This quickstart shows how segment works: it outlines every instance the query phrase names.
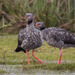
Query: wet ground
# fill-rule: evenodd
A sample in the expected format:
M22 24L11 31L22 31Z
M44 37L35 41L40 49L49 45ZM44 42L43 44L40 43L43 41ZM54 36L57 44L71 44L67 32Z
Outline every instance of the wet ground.
M64 71L60 70L62 71L51 70L47 70L35 69L23 70L22 65L0 65L0 69L6 71L6 73L0 74L1 75L75 75L75 71L71 71L67 70L68 71Z

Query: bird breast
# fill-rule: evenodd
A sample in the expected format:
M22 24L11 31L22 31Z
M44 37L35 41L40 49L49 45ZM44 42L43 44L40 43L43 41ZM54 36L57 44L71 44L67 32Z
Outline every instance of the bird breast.
M34 29L30 30L27 30L26 34L27 33L25 36L27 37L25 38L24 39L21 46L22 47L25 49L29 49L28 50L37 48L41 46L42 44L42 40L40 34L40 32L38 30Z

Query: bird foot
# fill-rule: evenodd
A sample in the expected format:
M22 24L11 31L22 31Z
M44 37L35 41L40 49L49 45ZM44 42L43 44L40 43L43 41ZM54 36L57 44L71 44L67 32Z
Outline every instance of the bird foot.
M61 64L61 62L59 60L57 64Z
M27 63L30 65L30 62Z

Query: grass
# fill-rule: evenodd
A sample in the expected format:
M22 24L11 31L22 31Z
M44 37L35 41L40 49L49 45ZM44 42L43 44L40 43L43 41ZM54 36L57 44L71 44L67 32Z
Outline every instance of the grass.
M23 64L24 66L23 67L24 69L28 69L31 68L29 69L36 68L46 69L57 70L75 70L75 52L75 48L71 48L65 49L62 50L62 60L63 62L59 65L57 65L57 63L59 51L58 49L50 46L45 43L47 42L44 42L42 46L39 48L35 50L35 55L43 61L46 63L44 65L40 64L39 64L35 61L37 60L33 58L31 54L31 51L29 51L29 55L31 63L30 67L27 62L27 58L25 53L22 52L16 53L15 50L17 46L17 36L15 35L3 35L1 36L0 37L0 64L12 65ZM69 61L74 61L74 62L68 63L66 62ZM57 61L55 63L51 63L54 61Z
M0 74L6 73L6 71L2 70L0 70Z
M75 19L74 14L75 16L75 0L62 0L64 1L56 0L29 0L31 1L27 0L7 0L9 1L2 0L2 4L0 8L0 11L5 11L7 14L12 15L13 15L15 21L16 20L19 18L14 17L14 15L18 16L19 17L24 17L25 15L25 13L30 12L34 12L36 17L37 17L37 21L44 21L46 23L46 27L58 26L65 23L70 21L71 19ZM1 21L0 26L2 26L3 20L2 15L0 15ZM13 23L13 21L9 21L7 24L8 26L9 23ZM8 20L4 17L5 20L4 21ZM31 3L29 2L32 1Z
M56 63L51 63L47 64L43 64L45 65L40 64L30 65L32 66L26 65L24 67L25 70L32 69L36 69L40 68L38 69L49 70L75 70L75 63L69 63L57 65Z

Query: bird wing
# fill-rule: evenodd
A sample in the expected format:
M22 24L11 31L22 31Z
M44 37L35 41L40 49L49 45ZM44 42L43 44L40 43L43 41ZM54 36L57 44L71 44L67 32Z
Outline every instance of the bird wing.
M24 40L24 37L25 39L27 34L26 33L26 28L25 28L21 30L18 35L18 45L21 45L23 40Z
M52 29L48 28L50 29L48 29L50 33L49 36L53 37L53 39L57 41L58 43L58 41L62 41L66 44L75 44L75 36L69 32L65 30L60 28L55 27Z
M29 31L26 36L27 37L23 39L21 46L22 47L25 49L29 49L28 50L37 48L41 46L42 45L42 41L40 37L42 37L40 35L40 31L36 29L32 29L34 30Z

